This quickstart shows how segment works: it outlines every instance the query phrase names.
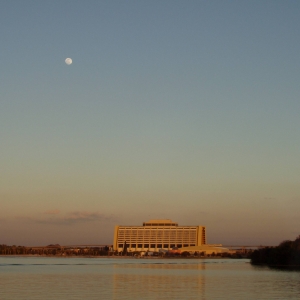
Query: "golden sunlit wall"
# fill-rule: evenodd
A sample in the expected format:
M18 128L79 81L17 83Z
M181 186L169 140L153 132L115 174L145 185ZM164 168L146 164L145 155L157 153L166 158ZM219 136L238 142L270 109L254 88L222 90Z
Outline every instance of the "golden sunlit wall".
M115 226L114 239L113 247L115 251L123 251L126 242L127 251L157 251L160 249L168 250L176 247L180 248L185 247L205 245L206 243L206 230L204 226L180 226L176 223L171 222L171 220L151 220L151 221L143 223L143 226Z

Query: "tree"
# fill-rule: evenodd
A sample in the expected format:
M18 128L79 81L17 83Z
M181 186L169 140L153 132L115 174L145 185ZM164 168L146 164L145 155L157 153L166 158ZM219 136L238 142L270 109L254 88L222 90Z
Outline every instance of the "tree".
M185 251L181 253L181 256L184 257L189 257L190 255L191 254L187 251Z
M261 264L271 266L280 266L285 267L289 266L300 267L300 236L293 241L287 240L282 242L276 247L267 247L253 251L250 255L252 265L253 264Z

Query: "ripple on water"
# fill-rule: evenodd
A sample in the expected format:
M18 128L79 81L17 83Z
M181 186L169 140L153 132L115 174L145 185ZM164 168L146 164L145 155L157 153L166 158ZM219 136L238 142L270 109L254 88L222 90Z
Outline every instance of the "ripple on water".
M266 268L257 268L250 265L248 260L212 259L190 260L167 260L141 259L73 258L14 258L0 257L0 299L10 300L21 299L39 299L43 298L48 300L73 299L160 299L279 299L300 299L300 272L288 272L273 270Z

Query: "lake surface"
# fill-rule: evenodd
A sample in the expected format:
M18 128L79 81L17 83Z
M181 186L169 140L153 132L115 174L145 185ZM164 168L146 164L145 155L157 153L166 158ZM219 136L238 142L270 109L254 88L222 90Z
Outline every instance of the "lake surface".
M24 299L28 300L35 299L57 300L66 299L204 299L300 299L300 271L288 271L274 270L264 267L255 267L249 264L249 260L213 259L129 259L99 258L56 258L34 257L0 257L0 300L7 300Z

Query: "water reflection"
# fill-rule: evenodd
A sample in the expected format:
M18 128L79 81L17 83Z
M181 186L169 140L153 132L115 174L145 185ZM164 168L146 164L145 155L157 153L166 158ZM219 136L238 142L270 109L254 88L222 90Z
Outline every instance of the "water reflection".
M113 299L117 300L124 299L136 300L145 299L202 299L206 300L215 299L267 299L300 299L300 272L288 272L254 267L249 264L247 260L157 260L115 259L70 259L66 260L50 259L4 259L0 257L0 299L11 300L32 300L43 299L52 300Z
M205 264L128 264L126 265L115 265L114 270L113 283L114 299L124 299L124 291L129 289L128 299L153 299L155 294L155 299L205 299L205 277L203 272L206 268Z

